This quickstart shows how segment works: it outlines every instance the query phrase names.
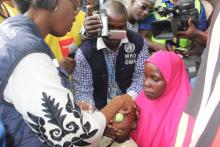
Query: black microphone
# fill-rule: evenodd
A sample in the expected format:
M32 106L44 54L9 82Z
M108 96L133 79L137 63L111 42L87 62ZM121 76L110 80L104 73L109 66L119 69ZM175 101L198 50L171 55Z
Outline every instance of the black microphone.
M73 44L72 43L69 47L69 52L68 57L73 58L74 60L76 53L76 52L78 48L79 47Z

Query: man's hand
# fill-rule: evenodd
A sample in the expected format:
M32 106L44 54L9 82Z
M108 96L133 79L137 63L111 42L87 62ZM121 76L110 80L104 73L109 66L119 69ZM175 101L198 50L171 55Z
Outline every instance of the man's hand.
M193 37L196 37L198 31L199 31L195 26L193 23L191 17L188 21L188 26L189 26L187 30L185 31L179 31L177 35L178 37L185 38L192 40L195 38Z
M136 125L137 117L137 112L135 108L133 108L133 110L129 113L122 115L124 116L122 121L118 122L116 119L116 117L111 121L110 122L106 128L105 135L113 139L117 142L120 143L125 141L129 138L131 130L134 129L135 123Z
M108 137L113 139L115 141L119 143L121 143L129 139L130 134L130 130L128 129L117 129L116 127L112 125L108 125L105 130L104 135Z
M189 28L185 31L179 31L177 35L179 36L177 37L181 37L186 38L193 41L194 43L195 41L203 45L206 45L208 39L208 35L209 29L208 29L205 31L204 32L197 29L194 25L191 18L190 20L189 18L188 22Z
M59 61L59 65L65 69L68 73L68 74L72 74L73 72L73 70L75 67L76 62L75 59L73 59L69 57L64 57L63 59Z
M187 56L194 55L201 56L204 50L205 46L204 44L201 44L197 42L193 42L190 49L185 53L189 55Z
M100 18L99 14L94 14L90 16L87 16L85 20L85 24L84 24L85 26L85 30L86 34L85 35L89 37L98 37L99 32L100 33L102 26L101 18Z

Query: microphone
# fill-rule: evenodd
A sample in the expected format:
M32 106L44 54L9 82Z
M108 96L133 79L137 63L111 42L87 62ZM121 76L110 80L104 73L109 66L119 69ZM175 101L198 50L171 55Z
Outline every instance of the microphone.
M72 58L73 60L75 58L76 52L78 48L79 47L73 44L72 43L69 47L69 52L68 57Z

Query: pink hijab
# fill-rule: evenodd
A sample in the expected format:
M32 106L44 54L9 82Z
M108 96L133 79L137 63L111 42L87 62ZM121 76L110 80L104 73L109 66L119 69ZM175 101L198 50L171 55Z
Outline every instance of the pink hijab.
M167 83L166 89L165 89L163 94L159 98L155 100L151 100L146 97L143 90L141 91L136 100L137 105L140 107L140 117L137 125L137 129L132 132L132 137L138 145L138 147L170 147L174 146L174 141L178 127L181 115L183 111L187 101L190 94L190 88L188 75L184 63L180 57L176 54L172 52L164 51L158 51L148 58L147 62L154 64L160 71L164 77Z

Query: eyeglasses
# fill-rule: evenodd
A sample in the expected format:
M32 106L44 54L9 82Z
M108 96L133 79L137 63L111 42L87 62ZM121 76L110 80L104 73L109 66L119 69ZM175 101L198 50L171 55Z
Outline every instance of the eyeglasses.
M152 8L149 7L151 6L141 3L140 0L136 0L137 2L140 6L142 10L147 11L149 12L147 13L153 13L154 9Z

